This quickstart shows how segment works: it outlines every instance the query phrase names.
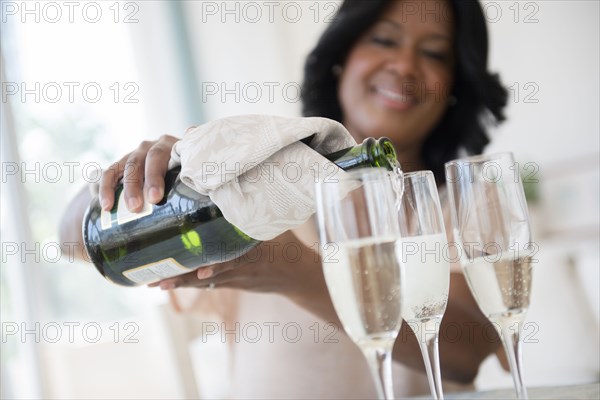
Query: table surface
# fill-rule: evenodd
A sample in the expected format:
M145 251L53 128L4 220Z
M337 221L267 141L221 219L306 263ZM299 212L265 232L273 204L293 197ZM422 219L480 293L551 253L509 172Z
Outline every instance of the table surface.
M596 400L600 399L600 383L593 383L591 384L584 384L568 386L546 387L535 387L527 388L529 399L559 400L566 399L589 400ZM500 389L498 390L479 392L449 393L443 397L447 400L472 399L516 399L516 395L514 389ZM428 397L418 397L417 399L425 399Z

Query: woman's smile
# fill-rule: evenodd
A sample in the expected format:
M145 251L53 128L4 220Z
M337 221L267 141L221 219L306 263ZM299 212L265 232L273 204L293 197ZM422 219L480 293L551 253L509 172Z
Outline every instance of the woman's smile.
M405 85L372 85L370 92L375 100L375 101L384 107L399 111L406 111L412 109L419 104L417 97L409 90L407 90Z

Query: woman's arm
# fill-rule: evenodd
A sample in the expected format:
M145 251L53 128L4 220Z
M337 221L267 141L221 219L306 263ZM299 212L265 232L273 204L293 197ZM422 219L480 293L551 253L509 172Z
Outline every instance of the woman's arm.
M217 288L233 288L259 292L268 292L281 294L306 310L325 320L336 324L342 329L326 286L317 247L309 244L305 236L301 241L291 232L287 232L275 239L264 243L257 247L254 253L237 260L204 268L184 275L168 279L154 285L166 289L172 289L178 287L194 287L205 288L212 284ZM481 363L486 357L499 349L500 342L493 327L481 313L472 297L462 274L453 272L451 276L448 306L440 328L440 355L442 378L464 383L472 382L476 376ZM412 368L423 370L423 363L421 353L415 336L408 325L404 323L393 350L394 359ZM292 248L299 250L292 252L283 250Z

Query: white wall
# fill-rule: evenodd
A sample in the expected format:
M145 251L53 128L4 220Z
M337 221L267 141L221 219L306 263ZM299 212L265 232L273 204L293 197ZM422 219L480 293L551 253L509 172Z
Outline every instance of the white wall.
M507 114L510 119L500 127L488 151L512 150L525 159L538 162L543 166L568 162L582 155L599 154L599 63L598 50L600 46L599 1L580 1L552 0L520 3L518 17L515 12L514 1L486 1L484 5L489 21L496 21L495 10L502 10L502 15L497 22L489 24L491 40L490 63L492 70L499 71L505 84L514 88ZM519 87L519 99L514 95ZM536 18L538 22L524 23ZM527 99L538 103L526 103ZM527 83L533 84L526 88Z
M325 27L323 23L314 23L317 12L313 2L274 2L273 9L261 2L245 2L259 5L251 8L242 2L223 2L190 1L185 3L192 40L192 53L196 60L200 88L205 93L204 102L207 120L230 115L257 113L294 116L301 114L298 89L301 83L304 59ZM318 20L322 22L338 2L326 2L318 7ZM226 94L225 90L234 90L239 96ZM212 94L216 87L218 93Z

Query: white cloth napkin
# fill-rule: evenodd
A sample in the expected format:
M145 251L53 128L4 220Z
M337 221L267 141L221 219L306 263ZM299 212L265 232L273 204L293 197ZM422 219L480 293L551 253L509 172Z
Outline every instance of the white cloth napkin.
M356 142L341 124L329 119L316 117L304 118L289 118L261 115L244 115L215 120L186 133L174 146L171 155L171 166L180 163L182 167L180 176L183 182L197 192L209 196L220 209L227 220L249 236L259 240L270 240L284 232L305 222L315 211L315 181L345 173L321 155L354 146ZM309 146L298 141L314 134Z

